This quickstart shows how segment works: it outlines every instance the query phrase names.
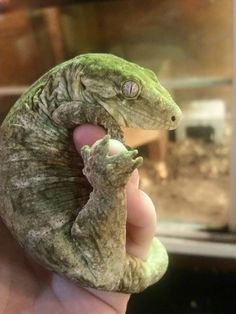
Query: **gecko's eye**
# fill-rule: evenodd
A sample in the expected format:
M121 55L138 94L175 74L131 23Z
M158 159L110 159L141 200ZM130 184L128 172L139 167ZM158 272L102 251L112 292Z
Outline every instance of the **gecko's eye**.
M140 88L138 84L134 81L125 81L122 85L122 92L125 97L129 98L133 98L137 97L140 91Z

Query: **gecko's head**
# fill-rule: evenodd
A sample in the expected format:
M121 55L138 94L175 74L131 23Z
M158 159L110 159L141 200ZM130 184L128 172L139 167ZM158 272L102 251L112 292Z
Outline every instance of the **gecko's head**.
M88 54L82 56L80 60L83 66L80 78L82 84L85 92L98 102L104 107L121 127L130 127L146 129L175 129L181 117L181 112L179 108L173 100L168 92L160 84L154 72L127 61L121 58L108 54Z

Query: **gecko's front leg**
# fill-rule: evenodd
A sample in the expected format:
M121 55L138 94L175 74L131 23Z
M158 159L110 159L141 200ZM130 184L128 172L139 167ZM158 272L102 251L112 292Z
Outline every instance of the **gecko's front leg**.
M72 228L72 236L82 256L88 266L87 271L91 273L94 280L91 284L99 288L110 290L116 290L123 275L126 262L126 227L127 209L125 187L130 175L136 167L142 163L142 157L135 158L137 151L124 151L115 155L108 156L109 142L109 136L106 136L93 147L84 146L81 151L85 166L84 173L93 188L89 201L79 213L75 222Z

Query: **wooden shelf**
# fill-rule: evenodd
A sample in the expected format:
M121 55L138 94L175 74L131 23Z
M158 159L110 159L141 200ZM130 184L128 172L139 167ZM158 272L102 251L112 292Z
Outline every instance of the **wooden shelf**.
M166 247L170 254L183 255L199 256L219 258L226 259L236 259L236 233L227 232L227 229L221 232L220 229L207 229L207 226L202 224L193 224L172 222L160 221L159 220L157 230L157 236L163 243Z
M185 239L177 238L172 238L168 237L158 236L158 239L163 243L167 250L170 254L185 255L199 256L219 258L226 259L232 259L236 260L236 243L224 243L218 242L202 241Z

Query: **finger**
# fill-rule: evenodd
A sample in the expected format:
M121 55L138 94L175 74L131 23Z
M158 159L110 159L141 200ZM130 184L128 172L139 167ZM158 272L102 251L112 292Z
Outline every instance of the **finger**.
M85 124L75 128L73 132L73 137L74 143L79 153L81 151L79 150L83 147L81 146L87 145L91 146L93 144L98 140L104 137L106 133L104 129L102 127L94 125L89 124Z
M87 145L91 146L97 141L98 141L103 138L106 134L105 130L102 127L90 124L85 124L75 128L73 132L73 140L76 148L79 153L81 149L84 145ZM112 139L109 144L109 153L110 155L114 155L126 149L125 147L120 141Z
M156 213L155 208L149 196L137 187L138 179L131 178L127 186L127 200L128 206L127 229L127 251L132 255L145 259L148 253L149 248L152 240L155 235L157 222L156 217Z

